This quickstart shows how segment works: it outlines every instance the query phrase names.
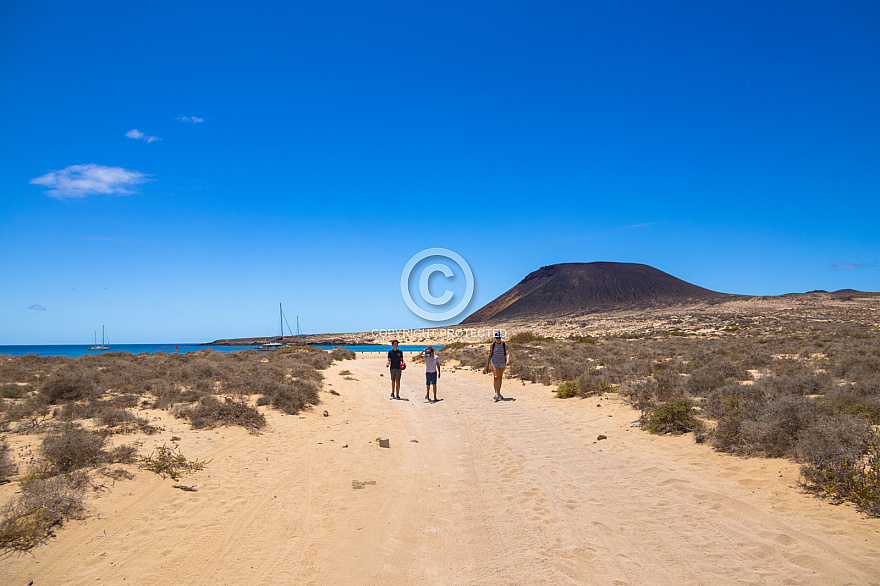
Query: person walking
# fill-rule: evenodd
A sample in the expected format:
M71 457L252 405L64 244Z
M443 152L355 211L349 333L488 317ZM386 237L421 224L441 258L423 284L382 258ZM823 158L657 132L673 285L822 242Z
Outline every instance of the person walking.
M439 358L435 353L435 349L431 346L429 346L419 353L419 357L424 357L426 368L426 394L425 399L431 402L430 394L432 384L433 386L434 402L437 402L437 380L440 375L440 363Z
M402 371L401 366L404 360L404 356L402 351L398 349L398 340L391 340L392 348L388 353L388 358L385 366L390 368L391 386L391 399L400 399L400 389L401 375Z
M494 388L495 392L494 401L504 400L500 392L502 383L503 372L509 364L510 358L506 343L502 341L502 337L500 331L496 331L494 335L495 338L490 347L486 365L484 372L488 373L491 365L494 378Z

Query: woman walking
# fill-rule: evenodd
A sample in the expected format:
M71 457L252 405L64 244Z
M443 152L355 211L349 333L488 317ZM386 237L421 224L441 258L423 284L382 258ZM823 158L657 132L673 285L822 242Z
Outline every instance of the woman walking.
M424 357L426 366L426 394L425 399L431 402L430 394L432 384L433 386L434 402L437 402L437 380L440 375L440 368L439 357L435 355L435 349L431 346L429 346L420 352L419 356Z
M496 331L494 335L495 339L491 344L486 366L483 372L488 372L491 364L494 378L495 401L504 400L500 392L502 383L502 378L504 370L509 364L509 353L507 349L506 344L502 339L500 331Z

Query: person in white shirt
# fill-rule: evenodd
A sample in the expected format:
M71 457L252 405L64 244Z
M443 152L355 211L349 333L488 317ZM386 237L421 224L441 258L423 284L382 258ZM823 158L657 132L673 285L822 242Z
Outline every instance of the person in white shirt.
M435 353L435 349L431 346L429 346L420 352L419 356L424 357L426 366L426 399L431 402L430 391L433 384L433 401L437 402L437 380L440 375L440 363L439 358Z

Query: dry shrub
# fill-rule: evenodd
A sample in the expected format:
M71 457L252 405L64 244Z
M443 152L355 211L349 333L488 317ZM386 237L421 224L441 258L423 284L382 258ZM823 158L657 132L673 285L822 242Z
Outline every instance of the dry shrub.
M860 453L847 453L827 454L816 456L808 463L801 467L801 484L807 489L840 501L845 500L852 502L862 511L871 517L880 517L880 439L876 430L872 430L867 439L867 448L864 455Z
M108 455L104 448L106 437L92 432L74 424L66 424L59 431L48 434L43 440L41 446L41 453L55 472L65 474L84 467L94 466L107 461Z
M136 445L132 444L120 445L110 451L109 454L108 461L113 463L128 464L135 462L138 449Z
M7 482L9 478L15 474L17 470L12 458L8 444L5 442L0 442L0 484Z
M869 380L839 387L826 394L826 399L830 404L841 412L850 415L864 418L875 425L880 425L880 379L874 378Z
M177 481L182 473L190 473L201 470L210 462L208 461L189 460L180 453L179 446L175 445L169 448L164 444L147 456L141 458L140 463L141 468L152 471L162 476L163 479L167 476Z
M197 429L214 427L220 425L227 426L232 425L241 426L254 434L266 425L265 416L242 400L232 400L220 401L212 396L204 396L195 406L185 409L179 409L176 414L187 419L193 427Z
M827 373L796 372L789 374L779 374L775 376L761 378L757 381L755 386L762 389L768 396L803 395L817 395L826 393L832 389L832 382L830 377Z
M448 360L457 360L464 367L469 367L476 370L480 370L484 368L486 364L488 355L487 347L483 345L470 345L461 343L458 347L448 350L448 346L443 348L444 358Z
M805 462L821 454L850 452L854 449L865 449L865 423L842 415L826 404L797 396L788 396L766 400L762 403L739 404L734 400L728 400L712 438L712 444L720 450L747 455L756 455L770 457L786 457Z
M295 414L311 405L319 404L320 400L318 395L319 389L318 385L310 381L298 380L294 380L280 388L269 398L272 406L281 411L288 414Z
M5 383L0 385L0 398L11 399L19 399L24 397L29 392L30 388L28 385L21 385L14 383Z
M547 338L530 331L523 331L525 332L520 332L512 336L507 341L512 344L524 344L528 343L552 341L552 338Z
M15 383L32 382L36 380L39 369L34 367L35 365L24 359L27 357L16 357L0 362L0 382L9 383Z
M0 550L7 554L14 552L25 552L53 537L53 530L67 519L82 519L86 515L82 497L82 477L56 476L23 484L21 494L4 505L0 511Z
M872 354L849 354L838 357L832 370L832 374L837 377L849 380L862 380L874 378L880 375L880 357Z
M656 379L652 377L641 381L628 381L620 387L620 395L633 404L634 407L644 413L652 406L652 399L656 396L658 387Z
M349 349L339 347L335 347L330 353L331 358L337 361L348 360L352 360L356 359L356 353Z
M745 380L749 378L748 373L738 365L722 358L715 357L702 365L695 369L685 384L688 394L695 396L704 397L730 380Z
M139 431L148 435L156 434L159 430L154 426L150 425L147 419L135 415L128 410L107 406L99 414L98 419L102 425L106 426L116 433L133 433Z
M682 381L683 377L676 372L667 370L653 375L657 383L656 394L656 399L661 402L666 402L671 400L684 398L687 393Z
M269 358L271 362L291 366L295 363L305 364L317 370L324 370L332 364L333 360L329 352L308 346L293 346L293 347L277 350L271 353Z
M617 390L605 377L603 371L597 370L589 370L580 375L577 381L577 395L582 398L585 398L607 392L614 392Z
M82 400L96 396L98 392L97 380L98 376L95 372L83 371L61 370L53 374L41 385L40 392L49 404L56 404L61 402Z
M26 433L38 429L44 425L49 416L49 407L42 399L42 397L35 397L31 396L24 400L8 406L6 410L6 416L9 421L20 422L16 431Z

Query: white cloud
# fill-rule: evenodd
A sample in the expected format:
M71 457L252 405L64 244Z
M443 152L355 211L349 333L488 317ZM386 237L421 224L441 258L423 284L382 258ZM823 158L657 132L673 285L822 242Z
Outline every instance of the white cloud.
M833 268L838 271L843 270L848 270L853 271L872 266L873 265L869 263L863 264L858 264L841 261L842 262L837 262L832 265Z
M85 164L69 166L59 171L52 171L42 176L33 179L28 183L45 186L51 188L46 194L51 197L60 199L73 198L81 198L92 194L125 195L133 192L132 187L152 180L149 175L137 171L94 164Z
M39 311L46 311L46 307L39 304L32 304L28 309Z
M196 116L182 116L175 119L177 120L192 123L200 123L204 122L204 119Z
M155 136L146 135L142 132L137 129L132 129L125 133L126 137L134 139L141 139L149 143L155 141L162 140Z

